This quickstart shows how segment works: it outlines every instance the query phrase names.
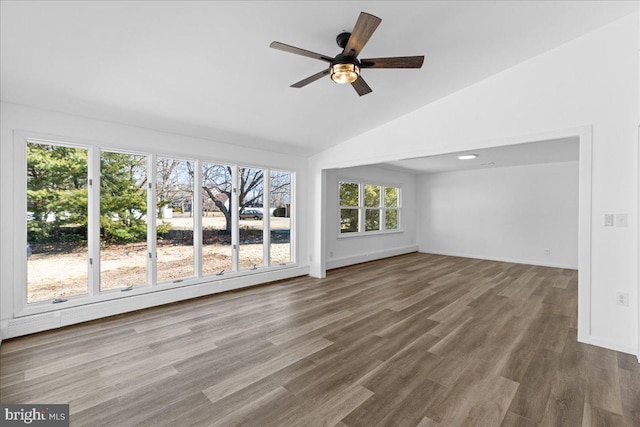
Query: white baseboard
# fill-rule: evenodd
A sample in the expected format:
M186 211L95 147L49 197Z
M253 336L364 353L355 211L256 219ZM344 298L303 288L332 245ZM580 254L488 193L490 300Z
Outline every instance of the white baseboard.
M410 253L418 251L418 246L416 245L387 249L380 251L373 252L346 257L327 259L326 266L327 270L338 268L361 263Z
M50 312L25 316L11 319L4 319L0 324L0 335L2 340L106 317L193 298L261 284L284 279L307 275L309 271L309 266L303 266L250 275L242 276L176 288L164 290L123 298L68 308Z
M532 265L555 268L578 270L578 266L571 264L565 264L550 262L546 262L535 260L529 260L517 259L502 257L489 257L482 255L451 253L441 251L419 250L421 253L448 256L477 259L501 262Z

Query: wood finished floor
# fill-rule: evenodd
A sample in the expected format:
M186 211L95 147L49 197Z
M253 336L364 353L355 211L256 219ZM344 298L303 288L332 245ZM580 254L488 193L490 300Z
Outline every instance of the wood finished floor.
M305 277L235 292L211 296L6 341L0 347L0 400L4 403L70 403L72 426L222 426L243 425L266 426L468 426L640 426L640 365L633 356L576 342L577 310L577 271L415 253L331 271L324 281Z

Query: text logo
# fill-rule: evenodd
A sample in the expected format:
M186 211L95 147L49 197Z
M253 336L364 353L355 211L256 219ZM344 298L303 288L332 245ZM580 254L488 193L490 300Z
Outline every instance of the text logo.
M63 404L0 404L0 424L7 427L20 426L49 427L69 427L69 405Z

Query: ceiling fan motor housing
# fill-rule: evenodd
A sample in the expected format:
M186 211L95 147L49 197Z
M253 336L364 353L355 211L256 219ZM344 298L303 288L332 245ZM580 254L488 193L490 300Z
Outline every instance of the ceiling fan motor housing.
M336 38L336 42L338 46L343 50L346 46L351 35L352 34L348 32L344 32L339 34Z
M334 59L331 64L331 66L333 66L337 64L353 64L359 67L361 67L361 65L360 61L356 58L341 54L338 54Z

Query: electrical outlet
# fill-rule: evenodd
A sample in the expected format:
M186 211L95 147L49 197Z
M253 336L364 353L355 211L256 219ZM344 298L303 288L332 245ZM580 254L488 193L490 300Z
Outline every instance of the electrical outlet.
M628 214L616 214L615 217L615 223L616 227L628 227Z
M333 258L333 253L334 252L330 251L329 256L331 258Z
M616 295L616 304L622 306L629 306L629 294L624 292L617 292Z
M545 255L547 255L547 256L551 254L551 250L549 248L545 248L544 251Z

